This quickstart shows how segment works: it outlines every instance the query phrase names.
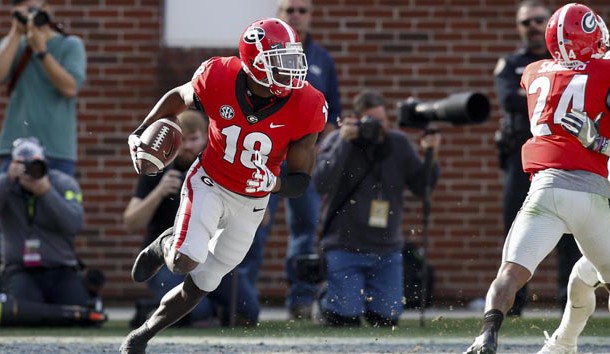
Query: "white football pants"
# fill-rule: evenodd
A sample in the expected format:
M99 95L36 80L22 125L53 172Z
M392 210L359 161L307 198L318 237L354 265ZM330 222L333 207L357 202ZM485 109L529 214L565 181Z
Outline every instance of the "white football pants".
M533 274L540 262L550 253L564 233L569 233L573 234L581 252L596 267L600 278L606 283L610 282L610 207L608 199L599 195L588 193L555 188L544 188L530 191L510 230L503 249L503 262L511 262L519 264L526 268Z
M215 290L223 277L242 261L251 246L256 230L263 218L269 197L255 198L243 196L232 192L220 186L207 176L203 168L197 160L190 169L183 185L181 195L181 202L174 226L174 248L181 253L200 263L190 274L195 284L202 290L209 292Z

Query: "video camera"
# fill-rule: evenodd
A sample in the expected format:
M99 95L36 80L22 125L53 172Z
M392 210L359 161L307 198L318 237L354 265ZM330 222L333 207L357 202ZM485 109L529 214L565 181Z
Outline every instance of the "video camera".
M36 7L28 7L28 13L33 14L33 23L36 27L40 27L45 25L50 22L50 17L48 13ZM26 25L28 21L28 17L18 11L13 11L12 16L18 20L21 24Z
M326 278L326 267L325 258L317 254L306 254L302 255L297 255L295 259L293 260L295 268L295 277L300 281L313 284L317 284L323 282Z
M426 129L429 123L435 121L452 123L454 125L479 124L484 122L488 119L490 112L490 103L487 97L480 93L465 92L453 94L441 100L429 102L421 102L412 97L398 103L397 108L398 121L400 126L418 129Z

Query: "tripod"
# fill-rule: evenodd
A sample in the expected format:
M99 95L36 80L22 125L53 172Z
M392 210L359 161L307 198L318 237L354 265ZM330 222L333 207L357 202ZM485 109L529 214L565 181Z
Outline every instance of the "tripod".
M420 314L420 327L425 327L425 309L427 305L428 287L428 272L429 270L427 265L428 241L429 218L431 206L430 198L432 187L432 181L434 152L433 148L430 147L425 150L424 171L425 186L422 201L422 211L423 215L422 220L422 250L421 255L423 264L421 277ZM433 133L427 130L426 129L426 134Z

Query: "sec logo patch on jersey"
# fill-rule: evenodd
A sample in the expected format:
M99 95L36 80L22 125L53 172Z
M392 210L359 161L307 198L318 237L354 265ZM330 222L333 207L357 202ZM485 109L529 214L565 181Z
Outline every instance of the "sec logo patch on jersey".
M224 105L220 107L219 112L220 115L223 119L228 120L232 119L235 115L235 112L233 108L229 105Z

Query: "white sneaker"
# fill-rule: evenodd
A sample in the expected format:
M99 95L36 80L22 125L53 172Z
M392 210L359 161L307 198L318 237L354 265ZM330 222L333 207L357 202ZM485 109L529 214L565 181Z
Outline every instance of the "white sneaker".
M563 345L556 342L556 338L549 337L548 332L544 330L545 340L545 344L537 354L577 354L577 345L569 346Z

